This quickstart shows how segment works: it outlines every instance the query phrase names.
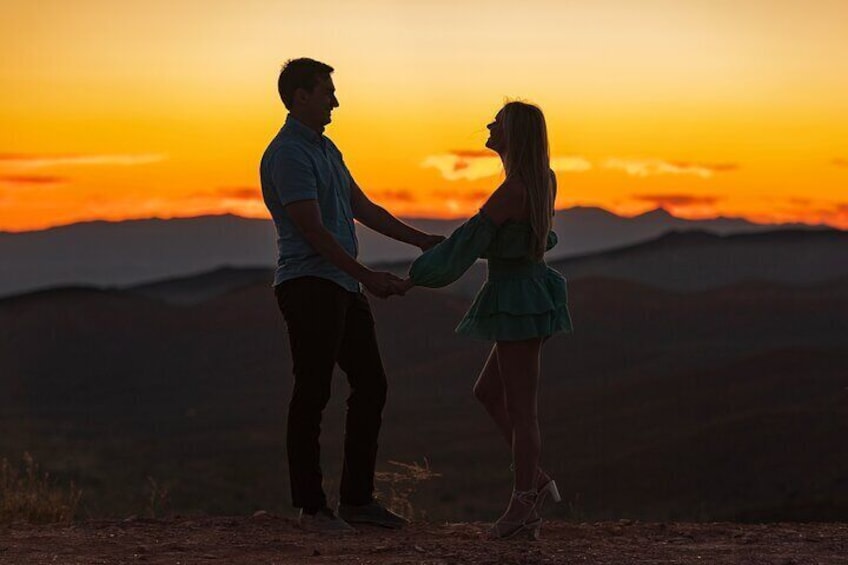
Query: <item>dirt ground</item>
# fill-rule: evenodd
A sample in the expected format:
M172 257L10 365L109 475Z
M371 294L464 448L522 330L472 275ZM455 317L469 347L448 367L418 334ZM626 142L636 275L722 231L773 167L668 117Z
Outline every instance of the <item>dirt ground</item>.
M226 563L241 564L417 564L436 565L459 564L555 564L564 563L613 564L643 563L658 564L815 564L848 563L848 524L808 524L788 523L761 525L726 523L647 523L627 521L593 523L545 522L540 541L511 541L489 542L483 539L486 523L441 524L414 524L401 532L367 527L355 534L332 538L300 532L293 520L259 512L251 517L170 518L165 520L129 519L122 521L91 521L68 525L36 526L17 524L0 528L0 564L114 564L133 563L178 565Z

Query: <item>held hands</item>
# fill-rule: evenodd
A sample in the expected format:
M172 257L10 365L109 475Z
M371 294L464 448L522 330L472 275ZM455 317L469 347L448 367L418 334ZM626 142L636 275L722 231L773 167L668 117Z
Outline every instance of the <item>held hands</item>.
M381 299L385 299L393 295L403 296L414 284L411 278L402 279L391 273L387 272L369 271L361 280L361 282L368 292ZM416 245L424 252L445 240L445 236L433 234L422 234Z
M403 279L399 282L395 283L395 287L396 291L399 295L403 295L410 289L415 286L413 281L412 281L411 277L406 277L408 278Z
M368 292L379 298L384 299L395 294L403 296L407 290L413 286L411 279L402 279L391 273L385 272L370 271L361 281Z

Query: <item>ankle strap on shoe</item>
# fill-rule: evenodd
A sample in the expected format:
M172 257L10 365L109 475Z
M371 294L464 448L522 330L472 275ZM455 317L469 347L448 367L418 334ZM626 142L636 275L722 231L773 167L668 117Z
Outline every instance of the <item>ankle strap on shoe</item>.
M534 504L538 495L538 490L528 490L524 491L514 490L513 491L512 497L517 500L523 504L527 505Z

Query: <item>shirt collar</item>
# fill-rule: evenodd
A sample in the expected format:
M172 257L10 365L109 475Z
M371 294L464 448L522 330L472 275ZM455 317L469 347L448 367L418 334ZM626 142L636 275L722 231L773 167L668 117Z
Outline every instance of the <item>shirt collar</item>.
M323 136L289 114L286 119L284 129L289 130L293 133L304 138L310 142L318 144L322 143Z

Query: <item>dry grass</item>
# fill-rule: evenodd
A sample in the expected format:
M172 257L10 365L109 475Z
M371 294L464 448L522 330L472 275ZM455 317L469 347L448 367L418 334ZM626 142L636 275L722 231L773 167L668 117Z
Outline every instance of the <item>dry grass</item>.
M82 494L72 481L66 489L51 482L49 473L41 472L38 465L29 453L24 453L20 469L5 459L0 460L0 523L23 522L38 524L73 521Z
M419 483L442 475L430 469L429 462L426 457L421 465L416 462L406 463L391 460L387 463L395 468L391 471L379 471L375 473L375 482L378 486L378 493L389 508L409 519L419 519L426 520L426 512L422 511L416 513L410 499L415 492Z
M166 514L167 509L170 499L170 487L166 484L160 484L153 476L147 476L147 497L146 514L148 518L160 518Z

